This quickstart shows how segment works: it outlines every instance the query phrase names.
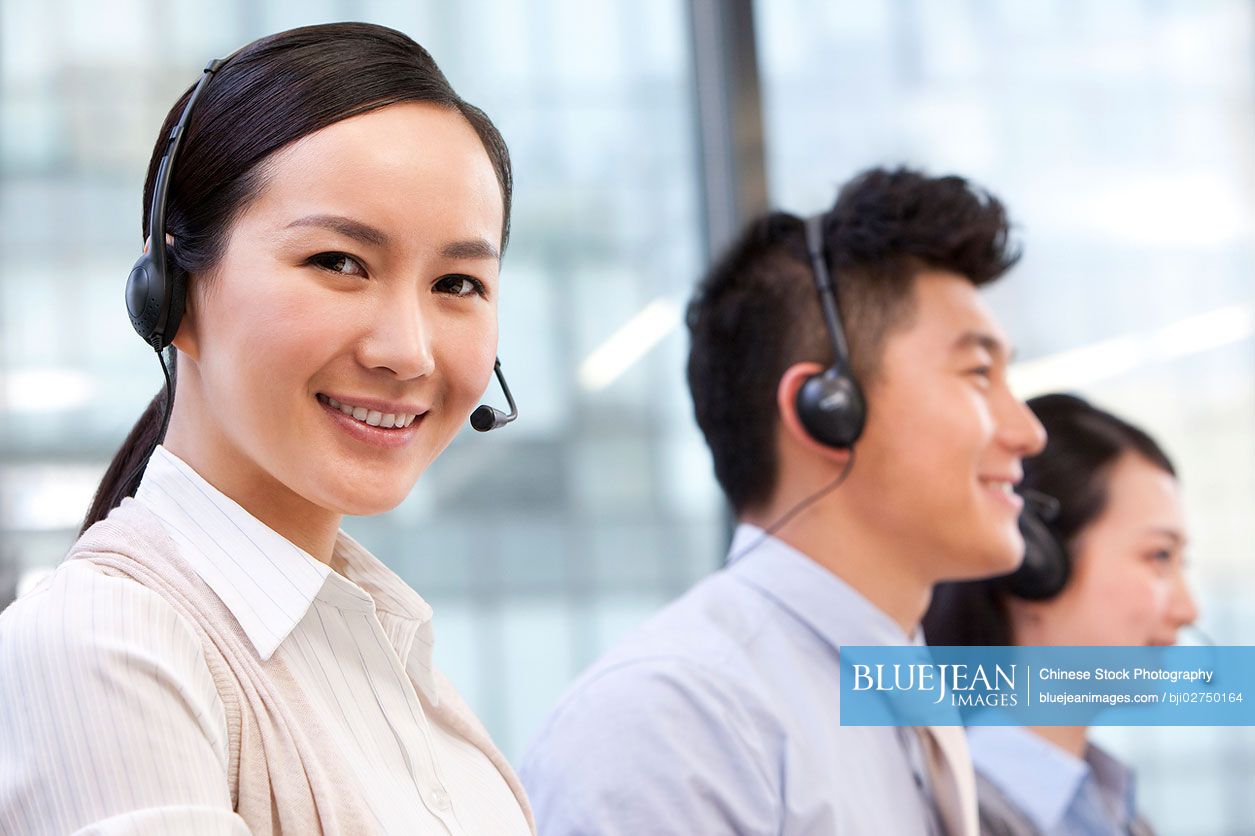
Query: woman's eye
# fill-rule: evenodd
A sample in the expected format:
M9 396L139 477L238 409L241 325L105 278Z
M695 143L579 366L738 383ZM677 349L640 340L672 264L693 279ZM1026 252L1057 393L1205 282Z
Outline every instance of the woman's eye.
M358 261L347 254L335 252L319 253L309 259L309 263L327 271L349 275L355 275L366 276L366 271Z
M439 292L462 297L473 295L484 295L484 286L480 281L469 276L461 275L451 275L440 278L436 284L436 288Z

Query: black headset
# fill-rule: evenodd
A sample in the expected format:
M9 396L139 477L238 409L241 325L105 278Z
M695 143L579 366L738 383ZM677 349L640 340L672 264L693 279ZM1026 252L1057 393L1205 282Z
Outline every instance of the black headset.
M148 248L135 263L127 279L125 294L126 305L132 325L141 338L157 352L166 375L167 397L158 442L164 436L172 399L170 376L162 352L169 347L177 332L185 310L186 294L186 274L172 267L166 242L165 221L168 195L175 159L195 105L216 72L223 66L225 59L213 59L205 67L202 76L190 96L177 123L171 131L156 174L149 217ZM517 418L518 412L497 358L493 370L506 396L511 411L507 414L487 405L481 405L470 416L471 425L476 431L484 432L504 426Z
M1021 599L1036 601L1049 599L1060 593L1070 578L1072 562L1067 548L1053 529L1060 510L1058 499L1031 489L1022 488L1018 491L1025 501L1019 520L1019 526L1025 545L1025 554L1022 562L1016 571L1002 578L1002 584L1009 593Z
M171 268L166 242L165 221L168 191L175 159L195 104L214 75L224 63L223 59L213 59L206 65L201 78L191 94L177 123L171 131L156 174L149 217L148 250L138 258L128 277L125 294L126 304L132 325L142 339L159 353L170 345L177 331L185 309L186 283L183 271Z
M839 317L835 287L826 262L824 231L826 213L810 217L804 222L806 243L826 327L832 344L833 361L830 367L807 378L797 393L795 403L800 422L808 434L818 442L839 449L851 448L861 435L865 424L866 410L864 395L852 372L846 338Z

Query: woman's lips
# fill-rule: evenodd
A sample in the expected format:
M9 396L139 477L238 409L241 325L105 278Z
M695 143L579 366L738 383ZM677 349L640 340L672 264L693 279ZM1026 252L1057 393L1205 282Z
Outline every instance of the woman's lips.
M388 449L393 449L406 446L413 440L424 421L428 413L419 414L408 426L387 428L380 426L372 426L345 413L331 405L321 398L315 399L323 411L334 424L351 437L356 440L371 446Z

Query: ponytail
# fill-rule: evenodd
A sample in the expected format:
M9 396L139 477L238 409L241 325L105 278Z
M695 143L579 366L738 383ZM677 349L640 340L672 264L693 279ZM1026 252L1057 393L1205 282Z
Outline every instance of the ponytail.
M126 498L134 496L154 450L164 439L169 419L174 389L171 375L176 369L176 353L172 351L168 370L162 357L162 367L166 375L166 384L150 402L124 441L108 467L96 492L80 530L80 536L90 527L103 519Z

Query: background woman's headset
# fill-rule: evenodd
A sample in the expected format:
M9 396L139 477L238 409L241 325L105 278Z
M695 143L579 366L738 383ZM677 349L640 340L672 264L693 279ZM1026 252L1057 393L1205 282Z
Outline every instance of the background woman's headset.
M1024 559L1017 570L1001 580L1007 591L1022 599L1037 601L1049 599L1060 593L1069 580L1072 562L1067 548L1056 534L1053 527L1061 506L1055 498L1031 489L1021 488L1019 492L1026 502L1019 519L1019 526L1025 545Z

